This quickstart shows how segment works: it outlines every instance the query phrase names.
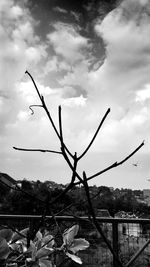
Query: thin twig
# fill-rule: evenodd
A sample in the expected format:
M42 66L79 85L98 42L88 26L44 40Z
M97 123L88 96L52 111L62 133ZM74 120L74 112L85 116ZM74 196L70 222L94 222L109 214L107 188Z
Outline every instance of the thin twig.
M71 157L72 159L73 157L73 155L69 150L65 144L63 140L63 136L62 123L61 107L62 106L59 106L58 109L58 113L59 125L60 139L61 146L63 146L67 152Z
M74 185L78 184L82 184L82 179L80 175L79 175L77 171L75 171L74 170L74 168L67 155L65 152L66 151L62 151L64 158L68 164L71 170L73 171L74 171L74 173L74 175L78 178L79 182L74 183Z
M92 179L97 176L101 175L101 174L106 172L111 169L117 166L117 162L115 162L106 168L96 173L96 174L89 177L86 179L88 180ZM81 184L79 180L78 182L75 183L75 187L76 186Z
M64 190L63 192L59 194L56 198L49 203L49 205L51 205L55 203L60 199L64 197L68 191L69 191L74 187L74 183L76 175L77 160L77 157L75 152L74 159L74 167L73 165L74 170L72 174L71 182L69 184Z
M31 115L35 114L34 113L33 107L44 107L41 105L30 105L29 108L31 111Z
M39 149L29 149L23 148L13 147L13 149L21 151L34 152L43 152L43 153L47 152L51 153L60 154L62 155L62 152L60 151L51 150Z
M42 104L42 106L44 109L48 117L55 132L60 141L61 141L60 138L59 132L58 131L53 120L49 111L46 105L44 98L39 92L38 88L31 74L27 71L24 73L28 74L32 81L37 92L39 97ZM66 149L69 155L73 158L73 156L67 147L65 146Z
M27 238L26 237L25 235L21 233L12 226L10 226L7 222L7 225L1 225L1 228L7 229L11 229L11 230L19 235L23 238Z
M74 181L76 177L78 178L81 183L82 183L82 179L79 175L76 170L78 161L77 154L76 152L74 156L73 155L74 163L76 166L76 167L72 165L72 164L66 152L66 147L63 141L63 136L62 125L61 110L61 106L59 106L59 127L60 135L61 149L64 159L65 159L73 173Z
M55 212L54 216L58 216L59 215L65 211L69 209L73 206L74 206L74 203L72 203L70 204L56 213ZM53 220L53 215L50 219L48 218L49 221ZM47 218L46 217L46 219L47 219Z
M64 146L63 137L62 125L62 121L61 110L61 106L59 106L58 109L58 113L59 123L59 127L60 137L61 147Z
M42 103L42 106L46 112L49 119L54 129L56 134L57 134L58 138L60 138L59 135L58 131L53 121L49 111L45 103L44 97L41 95L35 81L34 80L31 74L27 71L24 73L28 74L32 81L39 97Z
M117 167L125 162L130 158L139 150L144 146L144 140L134 151L121 161L119 162L114 162L114 163L110 165L106 168L102 170L87 178L87 181L92 179L108 171L109 170L114 168ZM76 182L75 185L75 186L80 184L80 182Z
M65 159L67 156L67 162L69 159L65 151L66 147L64 143L63 137L62 122L61 110L61 106L59 106L59 127L60 135L61 149L62 153ZM73 155L74 164L72 170L73 174L72 175L71 184L73 184L75 180L76 176L77 163L78 163L77 153L75 151L74 157Z
M88 183L87 180L86 174L87 173L83 172L83 182L85 191L87 198L89 209L89 211L92 217L93 224L97 230L101 235L104 241L107 245L113 256L118 263L120 267L123 267L122 263L121 263L113 249L110 243L104 234L103 231L96 218L93 206L91 200L90 196Z
M128 155L130 156L128 156L124 159L121 161L117 163L117 167L118 166L122 164L130 158L143 146L144 146L144 141L130 154Z
M30 77L32 81L37 92L40 99L41 99L42 96L41 95L39 92L38 88L33 78L30 73L29 73L26 69L25 74L28 74Z
M110 111L110 108L108 108L108 110L106 112L99 125L91 141L85 150L78 158L79 161L87 152L93 143L96 137L104 122L106 118Z

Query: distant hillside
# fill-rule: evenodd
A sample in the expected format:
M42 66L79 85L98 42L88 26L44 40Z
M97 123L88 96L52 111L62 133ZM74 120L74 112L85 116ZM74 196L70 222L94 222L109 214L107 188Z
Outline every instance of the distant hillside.
M40 202L50 199L53 204L51 206L51 210L56 213L64 209L69 205L72 204L72 212L78 216L83 216L88 213L87 202L85 191L83 186L76 186L70 191L64 195L62 193L67 186L68 185L58 184L50 179L46 181L39 181L41 180L32 181L28 179L20 179L16 181L12 177L5 173L0 172L0 214L41 214L43 209L43 204ZM113 216L119 211L130 212L134 212L137 216L141 216L141 214L150 214L150 206L148 206L144 196L143 191L138 190L111 188L104 186L98 186L94 185L89 187L90 196L91 196L94 208L97 213L102 210L109 211L110 215ZM62 196L58 201L54 201L59 195ZM15 185L18 185L21 190L17 189Z
M22 184L23 182L24 181L28 181L34 188L34 186L38 181L39 180L35 181L31 181L28 179L16 180L11 177L11 176L6 173L4 173L0 172L0 185L6 186L5 185L8 187L11 187L16 184ZM53 181L48 181L48 180L43 182L39 181L39 183L44 183L47 187L49 189L53 190L58 189L62 189L62 190L66 188L66 185L60 184L57 183Z

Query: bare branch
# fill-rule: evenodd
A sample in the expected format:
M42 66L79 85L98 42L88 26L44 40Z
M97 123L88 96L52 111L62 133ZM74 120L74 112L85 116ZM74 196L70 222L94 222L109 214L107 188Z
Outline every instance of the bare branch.
M77 171L74 171L74 168L67 155L65 152L65 151L62 150L62 151L64 158L72 171L74 172L74 174L78 179L80 181L79 184L82 184L82 179L80 175L79 175ZM73 184L76 185L76 183Z
M60 141L61 143L61 139L58 131L53 120L49 111L45 102L44 98L40 93L35 81L34 80L31 74L27 71L24 73L28 74L32 81L39 97L41 101L43 109L44 109L49 119L56 134ZM65 148L71 157L73 158L73 156L64 143Z
M61 150L64 157L64 158L68 164L73 173L72 180L73 182L70 183L74 183L75 178L77 177L80 181L82 184L82 179L76 171L78 160L76 152L74 156L73 155L74 163L74 167L72 164L66 152L67 151L68 153L68 150L65 145L63 141L62 123L61 114L61 106L59 106L59 124L60 134Z
M82 183L82 179L76 171L75 169L74 171L74 167L71 162L66 153L66 150L70 156L74 159L74 157L70 152L66 146L63 142L62 128L61 111L61 107L59 107L59 121L60 135L54 123L50 113L46 105L44 98L39 92L38 88L31 74L27 71L24 73L28 74L32 81L40 99L43 107L51 123L53 128L54 128L55 132L61 143L61 150L64 157L64 158L68 164L70 168L73 172L73 177L77 177L79 179L80 183ZM14 149L20 150L22 149L18 149L14 147ZM22 151L30 151L25 149ZM44 152L44 151L39 150L39 151ZM75 160L77 161L77 159ZM75 163L77 164L77 162Z
M131 154L119 162L117 162L117 161L105 169L101 170L103 171L98 172L91 176L86 179L89 180L90 180L96 177L97 176L98 176L107 171L113 168L117 167L122 164L134 155L144 144L144 142L142 142Z
M90 196L89 188L87 180L88 180L86 176L86 174L87 173L83 172L83 183L85 191L87 198L88 203L89 211L92 217L92 220L93 224L98 232L100 233L104 241L107 245L113 256L119 265L121 267L123 267L122 263L121 263L113 249L109 241L104 234L102 229L96 218L94 210Z
M144 141L130 154L128 155L130 156L128 156L124 159L121 161L117 163L117 167L118 166L122 164L134 155L137 151L141 149L142 146L144 146Z
M7 225L1 225L1 228L10 229L14 232L21 236L22 238L26 238L26 235L25 235L20 232L14 227L11 225L10 226L7 222Z
M144 142L142 142L134 151L121 161L120 162L116 162L111 165L103 170L87 178L87 180L93 179L94 178L111 169L117 167L122 164L134 155L144 144Z
M51 150L37 149L27 149L23 148L13 147L13 149L21 151L32 152L41 152L45 153L46 152L60 154L62 155L62 152L58 151Z
M74 159L74 167L73 165L74 170L72 174L71 182L69 184L64 190L63 192L59 194L56 198L49 203L49 205L53 204L60 199L61 199L65 196L67 192L71 190L74 186L74 183L76 175L77 161L76 153L75 152Z
M78 158L79 161L87 152L93 143L96 137L104 122L106 118L110 111L110 108L108 108L108 110L106 112L99 125L91 141L85 150Z
M54 122L48 109L45 103L45 102L43 95L41 99L43 107L49 119L56 134L60 141L60 136Z
M61 110L61 106L59 106L59 131L57 129L43 97L40 93L38 88L33 78L27 70L26 72L30 77L33 83L38 95L42 105L32 105L29 107L34 114L32 107L42 107L45 111L52 126L60 142L61 146L61 152L50 150L32 149L28 149L18 148L14 147L14 149L24 151L31 151L48 152L61 154L64 158L72 172L71 182L66 189L53 200L49 201L49 195L46 201L42 201L44 204L44 211L39 224L37 227L31 226L30 231L28 238L28 245L30 244L30 240L33 238L40 227L45 221L48 210L51 214L50 205L51 204L57 201L63 197L68 191L72 189L74 185L82 184L85 190L90 214L91 214L89 218L92 222L97 230L102 236L104 240L115 259L118 263L118 265L122 267L122 265L116 254L115 254L109 241L105 236L96 218L92 203L89 190L88 181L89 180L100 175L105 172L122 164L135 154L144 144L143 142L130 154L125 158L119 162L115 162L104 169L100 171L89 177L87 177L85 172L83 172L83 178L78 174L77 169L77 164L80 159L86 154L92 145L96 138L106 118L110 111L110 107L106 112L99 125L92 139L87 147L81 155L78 158L76 153L73 155L69 150L64 142L63 137L62 121ZM54 219L55 220L55 216L56 215L52 214ZM75 183L76 178L79 180Z
M90 180L108 171L109 170L114 168L117 167L125 162L130 158L139 150L143 147L141 146L144 146L144 140L134 151L121 161L119 162L115 162L104 169L87 178L87 180ZM75 185L75 186L80 184L80 182L76 182Z
M63 148L65 148L69 155L73 158L73 156L71 152L69 150L65 144L63 140L63 136L62 123L61 108L61 106L59 106L58 110L59 124L60 137L61 147L63 146Z
M42 106L44 109L52 125L54 129L56 134L57 134L58 138L60 139L60 138L59 134L55 125L48 109L45 103L44 97L41 95L35 81L34 80L31 74L27 71L24 73L28 74L32 81L39 97L41 101L42 105Z
M104 169L89 177L86 179L89 180L95 178L95 177L100 175L105 172L117 166L117 162L115 162L109 166L108 167ZM80 184L79 180L78 182L75 183L75 186Z
M42 96L39 91L37 86L31 74L26 70L25 73L29 75L33 83L38 95L41 100Z
M32 107L42 107L43 109L43 106L41 105L30 105L29 108L31 111L31 115L35 114L34 113L34 109L33 111Z
M61 106L59 106L58 110L59 122L59 126L60 136L61 146L64 146L63 139L62 125L62 121L61 110Z

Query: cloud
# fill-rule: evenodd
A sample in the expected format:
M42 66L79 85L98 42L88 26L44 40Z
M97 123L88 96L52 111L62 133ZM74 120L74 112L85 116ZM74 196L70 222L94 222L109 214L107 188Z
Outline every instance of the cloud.
M149 34L150 28L149 17L145 10L150 7L150 3L146 1L123 1L123 4L106 16L103 21L96 24L95 26L95 30L98 35L103 38L105 44L106 56L104 63L98 70L90 73L90 79L94 81L95 94L106 95L107 102L113 105L119 105L125 108L131 106L135 100L135 93L143 88L150 80L149 76L150 68L150 55L149 51L150 43L150 38ZM125 17L125 8L131 15ZM142 9L144 5L145 9ZM125 18L128 17L128 20Z
M47 35L48 42L53 45L53 49L55 50L56 54L60 55L67 61L71 64L84 59L84 50L89 48L90 46L88 39L80 35L78 29L69 24L60 22L58 22L53 25L54 29L54 31L48 34Z
M28 8L23 5L19 5L19 1L9 0L4 1L2 0L0 4L0 14L1 18L0 31L0 60L1 64L0 67L0 78L1 82L0 87L0 96L3 108L8 111L2 111L0 118L1 124L1 130L5 128L5 124L9 121L15 120L15 117L19 109L20 103L16 84L23 77L24 73L27 68L31 68L37 64L40 60L46 56L46 46L41 42L39 37L35 33L35 28L36 24L30 13Z
M74 18L78 23L80 20L80 14L76 12L72 11L70 13Z
M82 97L84 96L82 95L79 97L69 98L64 100L63 103L64 105L69 106L75 106L73 105L80 106L84 106L86 101L86 98Z
M95 62L95 56L102 58L93 49L90 37L82 36L81 28L71 24L58 21L53 24L53 31L47 33L45 45L41 40L40 35L35 34L37 22L33 18L28 8L12 0L5 0L0 3L0 14L3 18L0 28L0 77L1 81L0 90L0 118L1 122L0 135L0 142L2 149L1 156L5 170L9 165L11 170L18 170L25 175L36 173L45 178L52 174L58 179L57 169L61 178L66 176L65 166L51 156L44 157L34 154L15 154L10 149L13 145L27 147L59 149L59 143L42 109L35 107L33 117L28 107L33 104L40 105L34 86L28 77L22 78L26 69L30 69L36 81L41 94L43 94L52 116L58 128L58 105L62 105L62 114L64 134L64 139L71 150L81 153L86 148L108 107L111 107L111 111L93 145L82 166L90 171L101 167L115 159L121 159L134 149L144 139L149 140L150 125L149 120L150 104L149 100L150 70L150 39L149 35L150 29L149 16L147 10L149 6L149 1L140 1L126 0L102 20L94 20L97 45L102 45L101 41L102 37L105 45L105 54L104 63L92 68L92 62ZM56 86L52 86L51 76L57 81ZM67 15L64 11L56 9L57 11ZM149 149L145 148L144 153L149 153ZM142 152L140 152L140 159L143 159ZM39 166L45 169L39 170ZM42 68L43 72L39 73Z
M52 57L48 58L43 68L43 75L44 77L50 73L53 72L58 72L56 73L63 71L70 71L71 69L70 63L69 65L65 60L58 59L60 58L57 56L50 56Z
M52 9L54 10L54 11L66 14L68 13L66 9L61 8L58 6Z
M118 10L113 11L107 16L105 18L102 23L95 25L95 29L98 34L103 37L104 41L106 45L106 59L104 65L94 75L100 77L100 82L101 86L107 91L108 90L122 105L125 99L129 103L131 98L133 97L134 91L140 90L144 85L149 82L150 60L149 52L150 42L149 32L150 30L150 25L147 19L142 20L138 20L139 24L137 26L137 19L135 9L134 9L134 13L133 17L130 13L130 18L127 22L124 17L122 6L117 9ZM128 5L139 1L125 1L123 5L128 7L127 10L130 10ZM140 12L140 15L147 16L140 5L137 6L139 7L138 12ZM110 92L110 87L112 88Z
M107 15L103 21L97 21L95 25L95 31L98 37L103 38L106 52L104 63L97 70L93 69L89 70L88 60L79 64L74 66L71 71L66 74L61 81L61 85L70 86L80 85L87 94L86 106L90 109L85 115L85 121L88 115L91 118L88 122L88 131L90 127L95 127L99 119L97 114L103 114L109 106L111 110L109 125L104 125L102 133L98 138L97 145L102 139L103 147L97 146L96 150L109 151L109 145L111 151L120 147L126 151L132 139L135 145L144 139L149 140L149 125L148 115L150 111L150 107L148 99L149 90L147 86L150 84L150 48L150 36L149 34L150 30L149 15L147 11L150 7L149 1L123 1L121 5ZM126 15L125 9L130 13ZM144 100L145 108L142 103ZM145 132L141 129L147 129Z
M101 104L109 105L112 109L112 118L111 129L115 129L107 132L108 137L107 140L112 137L117 140L117 146L120 144L124 150L132 139L137 141L141 139L149 140L149 117L150 107L149 103L150 65L150 38L149 34L150 30L149 13L150 5L149 1L124 1L121 5L106 16L103 21L97 22L95 26L95 30L98 36L102 37L105 44L106 56L104 63L97 71L92 71L88 74L89 84L93 84L93 90L87 86L89 99L98 103L98 98Z
M83 60L85 61L82 61L73 67L72 67L71 71L66 73L66 75L64 75L63 79L60 80L60 84L63 85L78 85L85 89L87 85L89 88L88 84L89 80L88 76L89 72L89 68L88 60Z
M137 91L136 94L135 101L138 102L145 104L145 100L146 101L150 99L150 84L148 84L142 89Z

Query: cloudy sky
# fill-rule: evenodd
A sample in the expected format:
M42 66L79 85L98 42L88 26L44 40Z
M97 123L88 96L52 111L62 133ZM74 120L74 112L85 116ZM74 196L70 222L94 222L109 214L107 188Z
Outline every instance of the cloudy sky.
M137 189L150 188L150 166L149 162L150 154L150 0L103 1L89 0L24 0L20 1L14 0L0 0L0 171L5 172L17 179L27 178L33 180L53 180L59 183L69 183L71 173L61 155L45 153L25 152L16 151L12 147L34 148L60 150L60 144L43 110L38 107L34 108L34 115L31 115L30 105L36 105L40 104L37 94L29 76L24 73L27 69L34 78L40 91L43 95L55 122L58 127L58 105L62 106L64 137L65 141L72 153L77 152L79 156L87 146L107 109L112 108L94 144L79 164L79 173L85 170L88 176L97 172L112 163L123 159L145 140L145 145L140 151L124 164L92 180L91 184Z

